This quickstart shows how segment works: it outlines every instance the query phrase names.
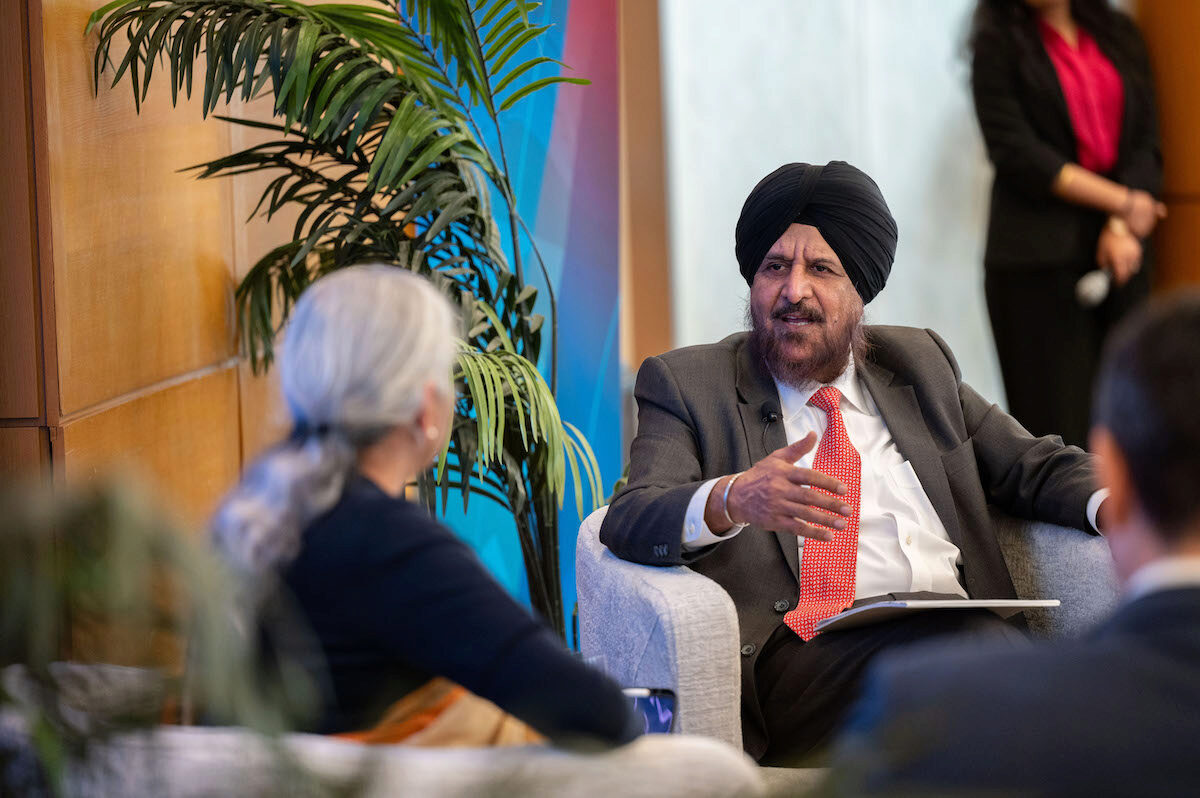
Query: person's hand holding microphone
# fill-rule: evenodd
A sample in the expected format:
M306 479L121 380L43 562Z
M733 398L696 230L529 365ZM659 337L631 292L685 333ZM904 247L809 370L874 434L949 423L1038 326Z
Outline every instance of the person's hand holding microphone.
M1124 285L1142 268L1143 247L1141 240L1151 234L1158 221L1167 215L1167 207L1147 192L1139 189L1128 189L1126 201L1120 211L1110 216L1098 239L1096 257L1099 269L1085 274L1076 285L1077 300L1085 307L1094 307L1106 299L1114 282L1118 288Z
M1098 266L1111 277L1118 287L1123 286L1140 270L1143 252L1142 244L1131 232L1126 224L1118 217L1111 217L1101 233L1097 245L1096 261Z

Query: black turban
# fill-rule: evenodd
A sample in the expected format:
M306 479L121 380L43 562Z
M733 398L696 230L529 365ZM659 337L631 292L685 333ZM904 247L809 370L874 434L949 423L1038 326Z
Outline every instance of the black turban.
M838 257L864 303L869 303L884 287L894 259L898 233L896 224L876 183L862 171L844 161L832 161L824 166L796 163L784 165L760 181L745 201L735 232L735 252L743 276L750 285L765 255L792 223L815 226Z

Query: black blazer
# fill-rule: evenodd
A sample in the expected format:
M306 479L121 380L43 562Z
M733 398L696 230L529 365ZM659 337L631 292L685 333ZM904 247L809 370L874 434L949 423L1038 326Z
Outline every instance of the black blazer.
M1159 796L1194 795L1200 792L1200 612L1200 587L1155 592L1127 604L1085 639L1043 644L1025 651L933 644L882 658L870 673L861 699L834 754L836 793L852 795L954 795Z
M610 506L600 532L601 540L620 558L653 565L686 564L724 586L736 606L742 649L743 732L747 751L756 756L765 748L754 681L756 656L798 597L798 548L795 536L749 527L735 537L696 552L682 552L682 532L688 503L703 481L745 469L787 443L782 422L764 423L764 409L779 409L778 391L760 359L754 356L744 332L715 344L679 349L644 361L634 389L639 408L638 431L631 449L629 482ZM1034 438L1009 416L965 384L947 345L933 331L901 327L869 326L872 354L856 366L902 454L909 460L949 536L963 553L962 583L973 598L1014 598L1014 588L992 526L987 505L992 502L1012 515L1086 529L1086 504L1094 488L1091 456L1055 437Z
M995 169L985 261L987 269L1003 269L1094 261L1097 239L1106 217L1103 213L1064 202L1051 193L1052 183L1064 164L1077 161L1077 145L1066 103L1055 69L1035 27L1029 29L985 31L975 41L972 74L974 104L987 150ZM1117 23L1111 32L1089 32L1120 74L1124 85L1125 106L1116 166L1106 177L1157 196L1161 190L1162 168L1153 85L1146 49L1137 28L1127 16L1114 12Z
M304 730L330 734L373 727L391 705L437 675L449 679L488 700L557 741L581 738L623 744L640 733L642 722L616 684L566 650L551 631L508 595L463 542L416 504L389 496L363 475L351 476L338 503L304 529L300 554L281 572L282 589L276 592L263 620L264 637L272 653L283 656L309 674L318 690L315 717L300 718Z

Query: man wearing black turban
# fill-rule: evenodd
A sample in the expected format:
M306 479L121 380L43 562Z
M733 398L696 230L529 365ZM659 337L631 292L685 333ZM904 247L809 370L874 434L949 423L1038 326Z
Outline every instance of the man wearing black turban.
M816 227L827 243L838 255L863 303L869 303L884 287L892 266L897 242L897 226L875 182L863 172L845 162L835 161L821 167L798 163L784 165L760 181L746 200L736 228L735 252L742 276L750 286L765 256L778 238L794 223Z
M863 325L864 307L883 289L893 264L898 228L875 182L844 161L820 166L789 163L762 179L747 198L736 227L735 256L750 289L749 332L646 359L634 388L640 411L626 488L611 502L600 537L618 557L653 565L688 565L724 586L736 606L741 637L743 742L748 753L767 764L795 764L819 754L856 693L860 674L878 651L949 632L1022 640L1014 628L986 611L929 612L848 630L821 633L815 625L854 603L892 594L981 598L1017 598L991 525L989 503L1016 515L1094 531L1102 494L1094 492L1092 457L1056 437L1036 438L964 383L947 344L931 330Z

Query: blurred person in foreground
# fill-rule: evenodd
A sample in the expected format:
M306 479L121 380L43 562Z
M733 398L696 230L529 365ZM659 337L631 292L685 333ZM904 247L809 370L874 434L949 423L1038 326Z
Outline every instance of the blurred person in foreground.
M547 737L556 742L624 743L639 734L641 724L617 686L564 649L549 629L513 600L455 535L405 496L405 490L443 447L452 419L456 326L450 305L430 283L398 267L364 264L320 278L300 298L289 321L278 366L284 398L295 425L291 436L254 463L220 508L213 524L218 550L252 588L251 602L279 662L298 661L317 687L318 705L302 728L366 741L442 745L520 744Z
M735 256L749 289L749 332L647 358L639 370L635 391L639 412L627 486L614 499L603 522L600 539L621 558L652 565L687 565L719 583L734 600L741 638L743 741L748 754L766 764L800 765L819 755L857 693L864 668L879 652L939 634L1002 637L1018 646L1025 641L1016 628L985 609L926 612L855 629L821 633L815 625L856 603L894 597L1017 598L1013 583L994 532L989 505L1020 516L1093 531L1102 494L1095 492L1092 456L1054 436L1037 438L965 383L948 345L930 329L864 324L864 308L886 285L896 249L898 227L873 179L844 161L824 165L786 164L761 180L748 195L736 227Z
M1081 640L1046 643L1024 651L930 645L885 659L870 675L862 700L837 749L835 785L847 794L959 795L1182 795L1200 792L1200 769L1196 748L1200 733L1200 419L1194 407L1200 394L1200 294L1192 293L1143 308L1123 323L1107 346L1094 399L1095 421L1090 441L1099 458L1099 477L1111 494L1105 503L1105 532L1124 591L1123 603L1112 617Z
M986 300L1011 414L1035 435L1060 434L1069 444L1086 445L1091 390L1103 341L1114 324L1148 293L1150 282L1149 236L1167 209L1154 198L1161 188L1162 170L1152 77L1144 44L1134 22L1103 0L978 0L971 34L973 101L988 154L995 168L984 264Z

